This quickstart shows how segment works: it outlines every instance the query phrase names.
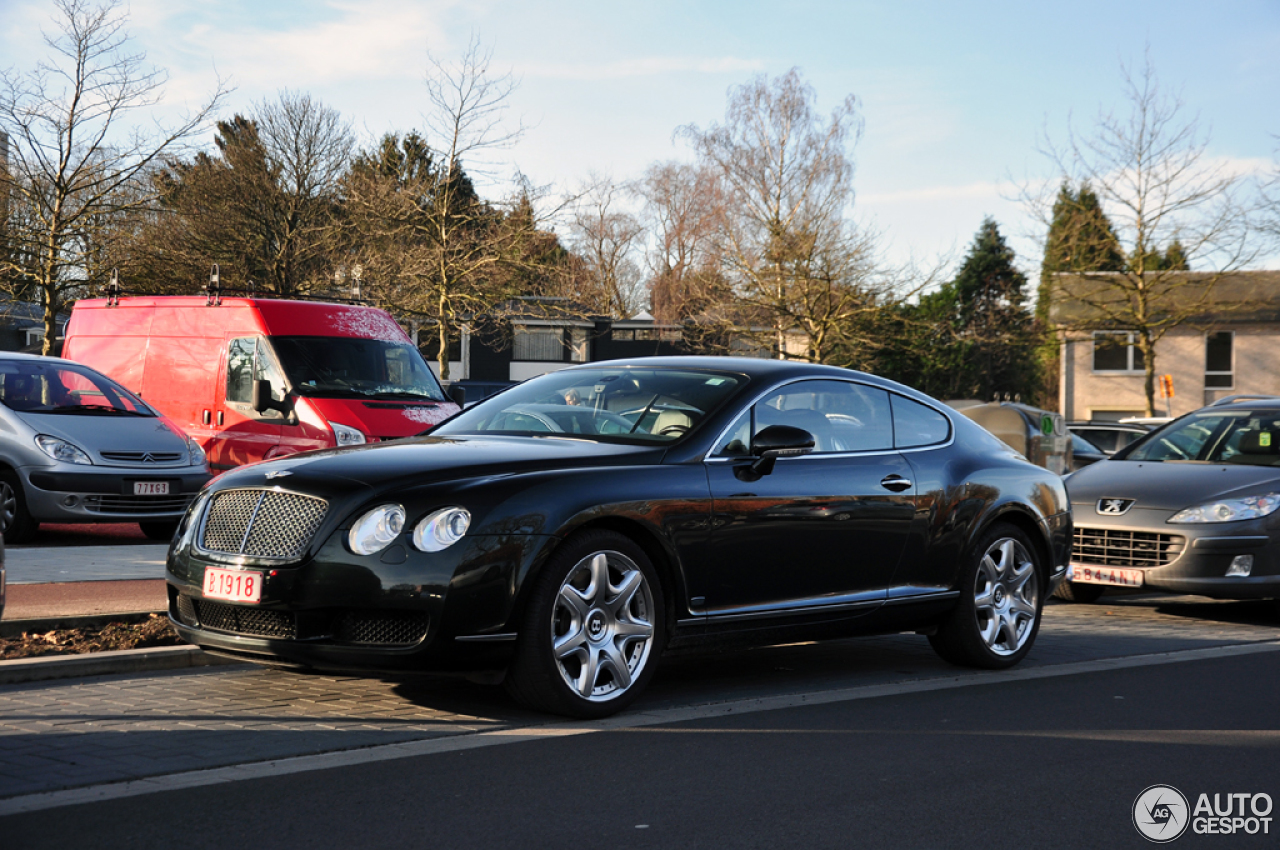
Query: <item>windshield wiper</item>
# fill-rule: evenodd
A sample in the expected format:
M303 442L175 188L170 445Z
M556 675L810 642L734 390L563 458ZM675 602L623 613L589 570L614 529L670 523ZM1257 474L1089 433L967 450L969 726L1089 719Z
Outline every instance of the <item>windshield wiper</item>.
M377 392L361 393L368 397L383 399L409 399L421 401L429 401L435 403L442 403L443 400L432 396L419 393L404 391L381 391Z

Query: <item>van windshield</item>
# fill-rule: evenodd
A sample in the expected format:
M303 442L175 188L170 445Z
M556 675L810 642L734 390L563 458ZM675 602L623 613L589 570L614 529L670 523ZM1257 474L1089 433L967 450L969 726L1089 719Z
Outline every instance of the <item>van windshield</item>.
M345 337L272 336L270 341L294 391L303 396L338 398L423 399L444 401L445 397L440 385L417 349L410 344L393 341Z

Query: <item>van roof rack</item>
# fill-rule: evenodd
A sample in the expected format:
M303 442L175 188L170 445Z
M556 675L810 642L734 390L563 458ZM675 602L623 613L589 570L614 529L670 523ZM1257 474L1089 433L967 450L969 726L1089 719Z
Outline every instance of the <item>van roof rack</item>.
M1253 401L1273 401L1280 402L1280 397L1272 394L1236 394L1213 401L1209 406L1212 407L1217 407Z

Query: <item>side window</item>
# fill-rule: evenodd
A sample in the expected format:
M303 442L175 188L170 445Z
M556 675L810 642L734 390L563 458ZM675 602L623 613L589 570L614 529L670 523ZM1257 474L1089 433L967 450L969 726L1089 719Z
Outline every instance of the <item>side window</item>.
M924 405L895 394L891 396L896 448L905 448L931 445L943 442L950 436L950 423L944 415Z
M754 406L755 421L753 435L769 425L786 424L806 430L815 437L815 452L826 453L882 450L892 448L892 430L889 394L884 390L850 382L829 380L812 380L788 385Z
M262 340L254 337L232 339L228 348L226 398L228 402L248 405L252 403L253 381L266 379L270 382L272 397L279 402L285 398L285 384L282 373ZM272 419L282 418L282 414L274 409L252 415Z
M256 354L256 340L252 338L240 338L231 340L229 345L227 363L226 401L247 404L252 401L252 384Z

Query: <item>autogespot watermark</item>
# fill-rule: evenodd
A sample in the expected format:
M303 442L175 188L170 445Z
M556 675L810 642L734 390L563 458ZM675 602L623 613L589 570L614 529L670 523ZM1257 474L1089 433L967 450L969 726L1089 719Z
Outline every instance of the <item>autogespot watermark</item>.
M1194 807L1179 790L1169 785L1153 785L1143 790L1134 801L1132 815L1134 826L1143 837L1155 843L1168 843L1178 838L1190 827L1194 833L1203 835L1270 834L1273 799L1266 793L1233 792L1229 793L1199 793Z

